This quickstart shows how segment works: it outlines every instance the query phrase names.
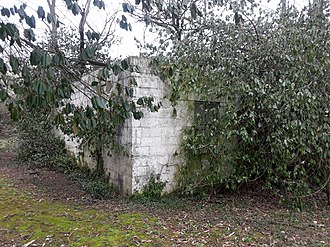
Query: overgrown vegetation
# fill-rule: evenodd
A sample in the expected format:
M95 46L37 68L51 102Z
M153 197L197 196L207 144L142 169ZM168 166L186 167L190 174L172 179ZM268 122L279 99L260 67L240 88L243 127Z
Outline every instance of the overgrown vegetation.
M64 141L55 135L54 128L50 121L47 118L48 114L44 114L41 112L32 111L25 113L20 124L20 146L18 150L18 157L21 163L30 165L32 169L47 167L67 174L72 179L80 184L84 190L95 198L100 199L106 199L111 197L115 192L108 182L108 180L102 172L94 171L78 166L74 158L67 151Z
M143 20L160 34L160 46L149 45L159 57L164 78L168 80L173 93L170 97L174 106L176 101L192 95L200 102L218 102L215 106L202 105L196 116L194 127L187 130L183 147L187 157L188 165L182 173L181 184L186 193L207 192L217 193L223 189L235 190L253 180L259 180L267 187L287 198L293 197L300 207L303 198L311 194L330 189L330 173L329 72L329 1L315 0L300 13L283 0L280 9L273 13L260 12L259 18L255 16L256 1L229 1L171 1L168 5L161 1L135 1L142 6L142 12L138 12L130 3L123 3L123 11ZM6 21L0 21L0 52L6 55L0 61L0 71L2 75L0 86L0 100L6 102L13 118L18 120L26 110L47 112L46 122L59 126L66 134L81 138L83 145L93 147L98 161L98 171L102 171L101 151L104 147L116 145L117 131L127 118L139 119L143 116L140 106L146 106L152 111L157 111L161 104L154 105L153 97L143 97L136 101L132 100L134 80L130 80L130 72L138 73L138 68L129 64L128 60L113 61L104 53L100 62L96 60L106 48L99 42L101 35L91 30L84 30L90 7L105 10L105 2L86 0L86 9L76 1L67 0L66 7L75 15L81 15L79 34L79 47L58 47L57 29L59 24L54 5L49 2L50 12L46 13L42 6L38 7L37 14L40 22L45 20L51 25L50 42L39 47L34 33L36 18L26 13L27 4L9 8L1 7L1 15L8 18L18 17L25 26L24 32L20 32L16 24ZM36 158L43 164L51 154L42 152L46 149L43 142L38 153L30 150L25 157L31 159ZM73 92L89 96L89 104L74 105L71 100ZM95 66L100 68L98 75L92 75L92 81L86 82L81 78ZM118 24L123 29L130 31L131 27L124 14ZM66 163L65 159L59 162L47 161L50 165ZM124 75L120 81L112 81L117 75ZM7 50L21 52L6 53Z
M129 77L131 72L138 72L137 66L130 65L128 59L120 60L111 58L108 50L116 39L113 27L115 12L106 18L103 33L96 32L86 24L89 11L95 9L106 12L105 4L102 0L96 1L87 0L83 3L69 0L64 2L67 8L74 16L81 15L80 24L70 27L59 21L57 1L48 2L49 12L45 11L43 6L38 6L36 17L28 14L28 6L24 3L7 8L1 6L1 16L6 17L6 21L0 21L0 53L4 55L0 59L0 72L2 76L0 82L0 100L6 103L13 119L18 120L25 117L25 111L42 112L45 116L46 132L52 125L61 129L66 134L80 138L83 147L93 149L97 162L97 171L103 170L100 154L105 148L118 146L117 139L118 130L126 120L132 116L136 119L140 119L143 115L140 107L144 106L153 111L157 111L161 105L150 96L146 96L139 99L133 100L133 89L136 84L135 80ZM46 34L47 39L38 39L34 32L36 25L44 22L49 24ZM126 30L131 29L126 17L122 15L120 27ZM84 97L86 100L79 105L72 102L73 94ZM27 153L27 155L42 155L37 159L41 161L50 154L42 153ZM74 28L69 36L61 31L65 28ZM15 23L15 17L23 24L22 31ZM43 143L38 148L44 149L47 143ZM36 128L36 133L44 131ZM88 80L82 79L88 75ZM92 72L98 69L98 73Z
M73 161L67 154L66 151L64 141L56 138L54 133L52 124L47 120L47 116L41 112L33 111L27 111L19 124L20 131L19 132L21 143L20 147L18 150L18 157L21 161L31 165L33 167L44 167L42 166L50 167L58 169L67 169L64 167L70 166Z
M263 16L256 20L236 21L232 23L214 18L202 23L198 32L188 33L182 41L177 41L169 63L161 65L164 78L169 78L169 82L173 90L171 98L175 104L176 100L184 99L189 95L195 95L196 100L203 103L200 112L196 112L194 127L187 130L183 146L187 159L187 165L181 174L182 190L188 193L207 192L216 193L224 189L234 190L252 181L258 180L275 193L295 202L298 207L302 207L303 197L330 189L330 118L329 114L330 90L329 78L330 74L329 37L330 24L328 14L329 9L325 5L319 15L315 16L312 7L305 12L299 12L293 8L286 9L281 15L269 17Z
M166 182L161 181L157 181L157 180L154 175L152 175L148 183L143 189L141 193L137 193L133 195L133 199L140 201L156 201L160 199L162 195L162 192L166 185Z

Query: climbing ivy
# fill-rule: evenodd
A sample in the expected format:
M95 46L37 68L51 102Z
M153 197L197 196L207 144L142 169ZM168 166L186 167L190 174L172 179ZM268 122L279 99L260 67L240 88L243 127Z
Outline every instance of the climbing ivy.
M182 169L180 179L182 190L188 193L196 193L200 191L216 193L224 189L236 190L240 187L253 181L258 181L268 188L300 203L304 197L330 187L330 120L329 115L330 89L329 84L330 58L329 27L328 8L318 19L311 16L311 10L300 13L292 7L285 14L261 17L257 19L248 19L243 23L233 23L220 19L211 19L200 25L199 31L194 30L194 35L188 35L181 41L176 42L170 59L159 59L155 63L163 74L163 78L171 85L172 93L170 97L175 107L175 101L194 97L196 108L194 126L187 129L183 139L183 149L187 159L187 165Z

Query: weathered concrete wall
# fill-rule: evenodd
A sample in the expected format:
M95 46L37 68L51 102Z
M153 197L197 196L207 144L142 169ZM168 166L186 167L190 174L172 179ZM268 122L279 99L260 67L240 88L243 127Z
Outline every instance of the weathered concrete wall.
M130 195L133 193L132 184L133 177L132 176L132 158L131 154L132 146L132 142L131 135L132 137L131 119L128 119L120 130L119 133L119 141L124 147L126 153L118 153L105 149L103 152L103 157L105 172L109 178L109 182L115 186L123 195Z
M75 156L80 166L87 166L91 169L96 169L96 160L92 156L88 150L89 149L82 150L80 147L80 140L77 138L63 134L59 129L54 130L55 134L64 140L66 145L67 150L74 156ZM84 106L91 105L90 99L85 96L90 93L89 89L85 87L82 83L78 82L75 85L75 91L71 98L71 103L77 106ZM97 75L98 71L96 71L82 79L87 82L92 82Z
M132 186L133 191L141 191L148 182L151 174L160 180L167 182L165 191L169 192L176 187L175 174L179 166L183 164L184 160L180 150L180 145L183 131L185 127L191 124L191 117L189 116L188 105L186 102L179 102L176 107L177 113L175 117L173 114L173 108L167 97L166 85L158 76L152 75L148 69L148 60L142 60L138 58L132 58L131 64L139 65L146 69L139 73L133 74L137 82L138 87L136 88L134 98L145 96L153 96L156 102L161 102L162 106L158 112L152 112L144 111L144 117L140 120L132 120L131 128L132 130L132 179L133 177Z
M140 120L136 120L132 117L126 121L119 134L119 141L125 148L127 154L117 154L112 152L110 157L108 154L110 150L105 150L103 155L105 172L109 177L111 183L113 184L124 194L130 195L136 192L140 192L148 183L152 175L160 181L166 181L166 186L164 192L169 192L176 187L175 175L179 167L185 162L180 150L180 144L182 137L182 133L186 126L190 125L192 121L192 116L190 116L187 102L178 102L176 109L176 116L173 115L173 108L167 97L166 85L156 76L151 73L148 59L133 57L129 58L131 64L139 67L140 72L125 73L124 77L133 76L137 83L134 92L133 101L143 96L153 96L156 103L161 101L162 107L156 112L151 112L143 107L144 117ZM84 152L83 157L81 150L77 149L78 140L71 140L66 136L66 142L69 149L78 157L91 168L95 167L95 163L88 153ZM88 104L88 100L83 93L77 92L72 99L74 104L84 105ZM84 78L85 81L92 81L94 76Z

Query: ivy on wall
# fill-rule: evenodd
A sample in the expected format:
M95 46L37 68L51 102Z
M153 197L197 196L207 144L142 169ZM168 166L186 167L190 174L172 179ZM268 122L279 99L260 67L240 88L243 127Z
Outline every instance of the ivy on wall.
M196 193L200 191L216 192L225 188L235 190L241 186L255 180L262 181L265 186L282 195L295 198L296 202L301 203L303 198L314 192L319 192L330 187L330 118L329 114L330 90L330 65L329 20L326 15L317 19L311 17L308 12L300 13L293 9L289 11L285 17L262 18L239 25L221 20L213 21L212 25L202 24L198 33L186 37L183 41L177 42L171 59L158 60L156 63L172 88L171 101L187 98L188 94L197 95L203 102L227 102L204 108L204 114L196 114L194 127L187 129L183 146L187 159L187 166L182 170L180 182L183 190L189 193ZM205 33L217 34L206 39Z

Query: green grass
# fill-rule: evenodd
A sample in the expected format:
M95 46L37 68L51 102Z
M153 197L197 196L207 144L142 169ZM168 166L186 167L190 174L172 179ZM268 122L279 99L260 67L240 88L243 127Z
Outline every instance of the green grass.
M98 246L171 246L175 245L188 246L221 246L225 245L238 246L286 246L291 243L296 246L329 246L329 210L310 212L297 212L285 208L262 205L255 205L255 201L242 200L232 201L228 200L220 204L211 204L199 203L168 196L155 201L124 200L120 203L108 207L106 203L99 206L78 204L72 201L51 201L35 191L38 196L34 196L30 193L20 190L0 176L0 241L15 239L17 244L24 244L34 240L38 246L67 246L78 247L87 246L91 247ZM310 226L315 222L321 226ZM125 204L122 209L117 207Z
M34 240L39 244L45 243L48 246L59 246L64 243L67 246L135 246L136 241L146 242L142 246L153 246L158 240L159 234L165 234L164 230L159 228L156 218L143 213L136 213L110 214L102 210L88 209L81 208L77 205L71 204L65 204L61 202L52 202L43 200L39 200L23 192L19 191L4 180L0 178L0 228L2 236L6 239L18 238L22 244ZM157 229L158 234L155 234L156 227ZM167 244L163 242L162 245Z

